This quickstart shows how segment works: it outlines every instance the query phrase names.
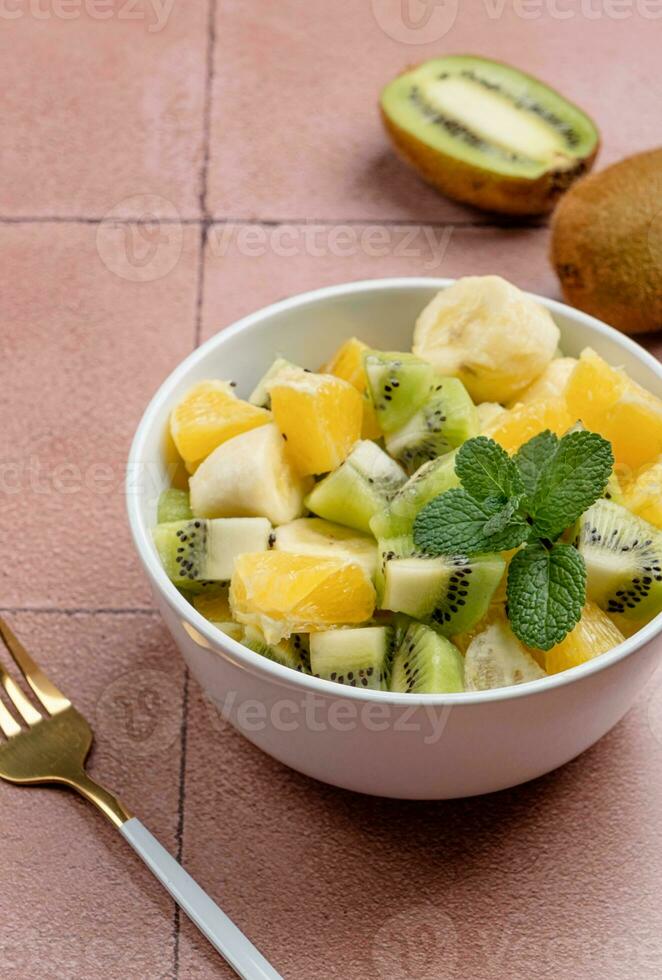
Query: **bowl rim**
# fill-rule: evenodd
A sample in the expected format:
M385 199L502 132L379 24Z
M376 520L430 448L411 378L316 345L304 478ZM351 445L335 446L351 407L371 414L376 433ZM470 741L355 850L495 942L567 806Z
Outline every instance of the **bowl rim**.
M301 693L402 706L448 706L477 705L539 695L589 677L613 666L645 645L662 631L662 612L634 635L604 654L568 670L518 685L496 689L448 694L406 694L354 688L298 672L259 655L224 633L219 640L219 630L189 603L169 580L153 549L148 529L142 519L139 505L140 491L132 474L146 472L141 464L148 446L148 434L154 416L170 398L173 390L193 368L205 360L209 353L243 331L276 314L343 295L387 290L396 291L414 288L443 289L454 283L456 279L440 277L386 277L347 282L299 293L261 308L225 327L187 355L159 386L146 407L133 437L128 459L125 492L129 525L135 548L151 583L180 618L181 622L204 639L204 645L217 655L228 656L239 667L283 685L299 689ZM578 321L596 333L612 340L650 368L662 382L662 365L656 358L630 338L596 318L554 299L529 292L526 293L550 311Z

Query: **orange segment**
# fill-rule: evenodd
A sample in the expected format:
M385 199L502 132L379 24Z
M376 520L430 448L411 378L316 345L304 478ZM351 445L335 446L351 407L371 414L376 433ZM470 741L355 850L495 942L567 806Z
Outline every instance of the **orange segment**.
M361 435L362 415L362 398L355 388L345 381L331 375L315 374L301 370L290 374L285 378L275 380L269 387L274 420L287 442L288 455L300 475L322 474L335 469L341 464Z
M363 623L371 617L375 604L375 590L367 573L361 566L339 558L293 554L282 550L244 554L236 559L230 591L230 604L235 618L240 622L260 627L270 643L277 642L295 632L314 632L326 630L334 626Z
M563 400L558 398L544 401L537 401L526 404L518 404L499 415L484 430L484 434L501 444L509 453L513 453L534 436L544 430L548 429L560 436L576 421L570 416Z
M623 370L612 367L588 347L583 351L578 364L570 377L566 390L566 400L570 414L583 422L586 427L601 434L612 443L616 463L634 470L653 460L662 453L662 401L629 378Z
M652 463L639 469L630 480L624 482L622 497L622 504L645 520L662 529L662 455Z
M613 648L623 641L623 635L607 615L592 602L587 602L580 621L561 643L546 652L536 650L531 652L549 674L560 672L585 662Z
M188 391L172 411L170 419L170 430L177 449L190 472L219 445L235 436L272 421L270 413L237 398L228 382L217 380L200 381Z
M324 369L324 373L331 374L348 382L363 396L363 418L361 435L362 439L378 439L383 434L371 401L367 395L367 381L363 364L363 353L370 348L357 338L353 336L340 347Z

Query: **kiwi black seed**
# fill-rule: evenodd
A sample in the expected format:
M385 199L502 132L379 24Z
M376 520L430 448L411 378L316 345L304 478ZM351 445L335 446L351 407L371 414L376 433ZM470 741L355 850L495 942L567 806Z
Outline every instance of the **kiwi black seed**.
M430 60L400 75L385 87L381 97L381 111L385 127L397 151L428 181L449 196L484 209L513 214L538 214L550 211L561 194L591 167L599 146L599 133L593 121L581 110L545 84L512 67L491 60L470 56L450 56Z

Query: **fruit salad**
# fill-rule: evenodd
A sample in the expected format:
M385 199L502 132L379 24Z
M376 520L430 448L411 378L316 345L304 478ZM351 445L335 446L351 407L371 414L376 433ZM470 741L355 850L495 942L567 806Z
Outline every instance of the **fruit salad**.
M226 378L200 381L171 409L170 430L185 474L160 496L153 541L169 578L201 615L241 644L279 664L341 685L405 693L458 693L520 684L571 668L609 651L662 611L662 402L589 348L573 359L559 349L560 332L549 312L505 280L490 276L465 278L439 293L417 317L410 351L383 351L350 336L326 365L300 365L278 356L252 393L242 393Z

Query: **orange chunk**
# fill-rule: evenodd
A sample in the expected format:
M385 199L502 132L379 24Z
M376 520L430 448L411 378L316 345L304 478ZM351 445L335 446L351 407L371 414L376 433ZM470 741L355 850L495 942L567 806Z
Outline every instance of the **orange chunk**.
M340 347L324 369L324 373L331 374L344 380L351 384L363 396L363 416L361 436L364 439L378 439L383 434L372 403L367 393L367 382L363 362L363 353L370 348L356 337L352 337Z
M662 455L653 462L641 468L629 479L624 481L622 496L622 503L631 511L662 530Z
M296 632L318 632L336 626L363 623L372 616L376 600L375 591L368 573L359 565L340 558L295 554L282 550L242 554L236 559L230 590L230 603L234 618L239 622L259 627L264 633L269 643L278 642Z
M289 458L300 475L322 474L335 469L342 463L356 442L360 439L363 413L361 396L351 384L332 375L310 373L302 370L289 372L285 378L276 378L269 387L273 417L287 444Z
M523 404L518 404L497 416L484 430L484 434L501 444L509 453L513 453L537 434L548 429L560 436L569 429L575 420L569 414L564 401L560 397Z
M588 429L598 432L611 442L617 465L634 470L656 459L662 452L662 401L632 380L621 369L612 367L588 347L583 353L567 384L565 395L570 414L576 419L580 419Z
M560 672L585 662L613 648L623 641L624 637L612 620L598 606L588 601L584 608L580 621L561 643L547 651L531 651L549 674Z
M170 418L170 430L178 452L191 473L218 446L237 435L272 421L270 413L237 398L228 382L217 380L200 381L185 394L172 411Z

